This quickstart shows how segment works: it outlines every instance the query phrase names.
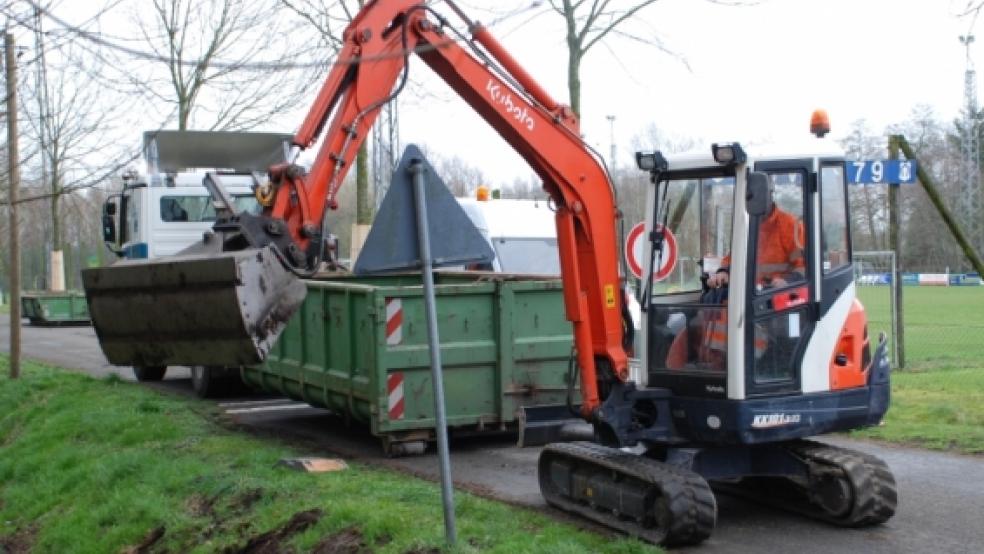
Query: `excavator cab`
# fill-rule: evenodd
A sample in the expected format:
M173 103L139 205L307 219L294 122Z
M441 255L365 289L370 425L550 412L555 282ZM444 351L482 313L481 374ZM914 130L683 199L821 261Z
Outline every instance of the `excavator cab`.
M855 298L851 260L844 157L837 149L820 141L807 151L750 155L739 144L717 145L708 151L672 157L657 156L666 162L653 170L648 206L647 225L662 232L651 234L650 279L643 284L645 342L641 345L646 387L669 389L675 397L704 407L699 412L714 412L718 401L730 409L712 414L720 424L717 428L689 417L676 423L692 438L749 442L773 440L778 436L803 436L878 422L887 407L887 387L874 387L863 397L849 392L872 384L872 357L863 308ZM828 394L831 407L810 410L800 399ZM768 399L770 413L760 414L756 406L760 399ZM852 411L842 411L846 397L857 403Z

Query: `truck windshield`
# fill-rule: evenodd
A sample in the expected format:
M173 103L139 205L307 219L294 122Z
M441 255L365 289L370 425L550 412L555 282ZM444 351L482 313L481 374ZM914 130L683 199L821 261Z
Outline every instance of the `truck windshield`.
M492 242L502 271L508 273L524 273L546 275L560 275L560 269L556 238L495 238Z
M210 222L215 221L216 217L215 209L209 196L187 195L170 195L160 197L160 213L162 222ZM263 209L252 194L233 195L234 209L236 213L246 212L257 214Z

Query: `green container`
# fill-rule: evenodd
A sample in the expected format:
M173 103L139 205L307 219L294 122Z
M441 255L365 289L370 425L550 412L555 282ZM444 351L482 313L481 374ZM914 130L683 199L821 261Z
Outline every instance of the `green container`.
M90 318L85 293L77 291L56 292L40 291L25 292L21 297L21 303L23 316L28 318L32 325L47 326L74 325L90 325Z
M307 281L308 293L300 311L293 317L263 366L243 369L244 380L251 386L332 410L348 419L368 426L372 434L382 439L386 451L397 455L404 446L418 447L433 438L434 414L430 361L422 284L420 275L397 275L380 277L346 277ZM572 345L572 329L564 314L560 280L487 274L439 273L434 276L448 425L453 434L515 430L520 407L565 404L567 389L567 371Z

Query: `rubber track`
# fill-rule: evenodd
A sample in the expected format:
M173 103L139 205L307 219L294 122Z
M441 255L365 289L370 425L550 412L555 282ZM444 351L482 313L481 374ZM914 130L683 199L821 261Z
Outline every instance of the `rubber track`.
M716 503L714 495L706 481L699 475L688 470L672 466L633 454L587 442L548 444L540 455L539 474L541 492L548 503L565 511L572 512L608 527L655 544L670 545L697 544L710 536L716 523ZM582 466L588 464L635 478L658 488L666 500L665 504L671 517L666 529L645 527L634 521L619 518L607 510L597 509L560 495L550 481L550 473L547 467L552 459L563 459L574 460Z
M813 464L829 467L847 479L853 495L851 508L846 515L838 517L827 512L803 497L803 492L809 493L803 486L790 480L774 479L773 484L782 483L800 493L795 500L791 500L770 487L771 491L715 483L715 489L737 494L769 505L796 512L840 526L849 527L863 527L883 523L894 515L898 500L895 480L887 465L877 457L848 449L811 441L796 441L785 446L801 459Z
M810 461L836 468L846 476L854 493L852 507L848 515L842 518L822 517L822 519L841 526L862 527L883 523L892 517L896 511L898 499L894 477L887 465L877 457L848 449L811 441L800 441L791 446L792 451Z

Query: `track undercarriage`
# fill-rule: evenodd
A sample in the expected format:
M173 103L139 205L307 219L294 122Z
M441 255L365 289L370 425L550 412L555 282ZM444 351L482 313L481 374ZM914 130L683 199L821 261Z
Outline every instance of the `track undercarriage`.
M716 501L712 490L740 495L753 500L800 513L840 526L859 527L881 523L893 516L897 502L895 481L884 462L872 456L847 449L810 441L797 440L769 446L784 450L792 461L787 474L739 476L722 480L718 474L709 482L697 471L646 456L585 442L547 445L540 456L539 471L541 492L549 504L649 542L667 545L696 544L709 537L716 523ZM666 457L663 449L658 456Z

